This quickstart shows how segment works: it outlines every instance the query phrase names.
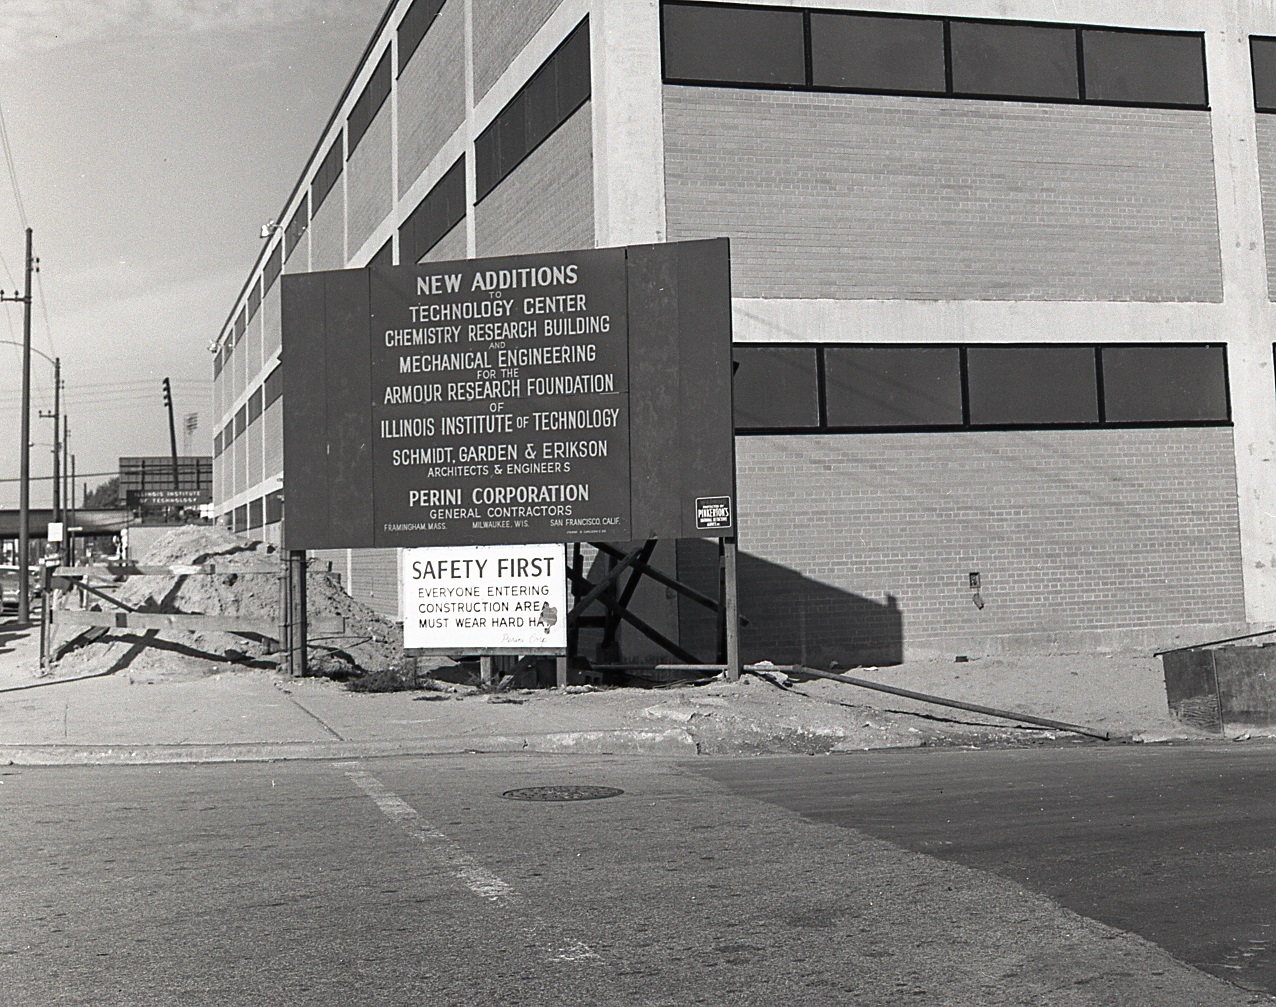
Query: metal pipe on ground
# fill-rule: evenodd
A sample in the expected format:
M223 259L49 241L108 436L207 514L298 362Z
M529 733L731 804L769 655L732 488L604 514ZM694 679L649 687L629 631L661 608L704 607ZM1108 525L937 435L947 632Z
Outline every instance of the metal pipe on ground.
M742 671L758 675L767 672L779 672L810 675L931 704L1074 733L1104 741L1112 741L1111 734L1078 725L946 698L799 665L754 664L743 666ZM659 671L682 671L723 672L728 667L724 664L710 664L604 665L596 666L600 671L610 668L630 670L649 668Z
M849 676L820 670L798 665L783 666L769 665L749 665L743 670L755 673L766 671L781 671L809 675L932 704L1065 731L1105 741L1111 740L1110 734L1085 727L1068 723L945 698Z

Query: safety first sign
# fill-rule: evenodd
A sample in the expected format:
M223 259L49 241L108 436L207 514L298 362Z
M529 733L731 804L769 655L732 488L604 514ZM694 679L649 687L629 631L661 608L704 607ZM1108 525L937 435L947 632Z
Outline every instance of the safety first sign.
M560 544L532 545L449 547L406 549L403 556L404 642L407 649L436 651L451 654L499 653L503 654L566 653L567 590L564 546Z

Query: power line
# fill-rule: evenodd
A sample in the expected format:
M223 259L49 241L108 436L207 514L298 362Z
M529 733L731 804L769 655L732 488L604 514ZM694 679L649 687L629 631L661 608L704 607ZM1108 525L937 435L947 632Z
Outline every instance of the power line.
M52 356L58 357L59 355L54 344L46 297L44 292L42 278L42 273L37 272L36 277L39 296L42 313L45 325L45 333L47 342Z
M21 224L25 231L29 226L21 196L13 157L2 107L0 105L0 143L3 147L3 151Z

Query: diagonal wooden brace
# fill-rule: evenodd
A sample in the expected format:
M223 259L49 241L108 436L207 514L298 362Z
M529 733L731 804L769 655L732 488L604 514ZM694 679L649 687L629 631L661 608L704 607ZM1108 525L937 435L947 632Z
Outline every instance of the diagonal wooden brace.
M681 594L700 605L716 613L721 607L719 602L671 576L639 560L632 564L634 570L643 574L656 582ZM592 543L599 552L614 558L621 558L624 554L618 549L606 543ZM740 615L740 622L743 627L749 625L749 620Z
M617 580L622 572L627 569L637 560L647 545L643 543L627 554L608 572L606 576L579 600L566 615L569 620L579 617L587 608L601 597Z
M641 633L679 659L691 664L700 664L697 658L625 608L621 607L618 601L603 595L600 600L608 608L614 612L617 617L630 624ZM573 580L577 579L573 574Z

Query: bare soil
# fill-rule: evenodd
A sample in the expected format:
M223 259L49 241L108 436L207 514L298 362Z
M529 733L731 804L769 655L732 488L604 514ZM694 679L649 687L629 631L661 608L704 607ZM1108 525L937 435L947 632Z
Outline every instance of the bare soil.
M274 546L248 541L215 526L182 526L163 536L138 562L144 566L213 565L217 573L133 577L106 584L90 582L133 610L148 612L252 617L279 624L281 595L280 573L259 570L280 567L280 555ZM113 629L59 637L58 676L127 669L152 676L175 677L208 675L227 670L227 666L274 668L280 664L274 641L252 633L163 631ZM383 687L400 687L412 677L404 653L400 626L352 598L326 573L311 571L307 577L308 611L311 620L338 617L344 621L344 631L311 636L309 662L312 672L353 682L374 675ZM114 609L110 603L88 595L86 609ZM62 602L78 607L73 593Z

